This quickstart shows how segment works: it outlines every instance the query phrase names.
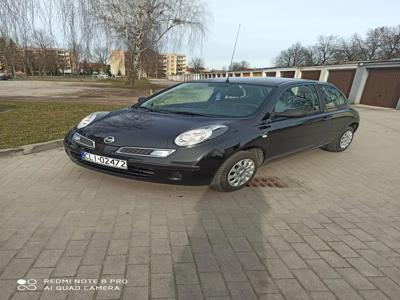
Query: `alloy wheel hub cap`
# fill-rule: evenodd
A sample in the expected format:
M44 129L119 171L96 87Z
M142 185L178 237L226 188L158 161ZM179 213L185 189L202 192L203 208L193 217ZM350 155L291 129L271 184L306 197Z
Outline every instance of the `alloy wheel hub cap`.
M249 159L243 159L236 163L231 169L228 174L228 182L231 186L236 187L241 186L248 182L252 176L255 170L255 164L253 160Z
M340 147L343 149L347 148L350 144L352 140L353 136L353 132L351 130L347 130L342 136L340 142Z

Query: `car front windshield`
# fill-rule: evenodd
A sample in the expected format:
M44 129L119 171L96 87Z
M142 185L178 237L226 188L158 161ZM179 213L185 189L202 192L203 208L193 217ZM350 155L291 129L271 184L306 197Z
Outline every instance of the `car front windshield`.
M216 116L225 117L241 117L248 116L256 112L266 100L272 89L271 87L265 86L243 84L227 83L183 83L164 92L153 97L139 106L139 107L159 112L194 115Z

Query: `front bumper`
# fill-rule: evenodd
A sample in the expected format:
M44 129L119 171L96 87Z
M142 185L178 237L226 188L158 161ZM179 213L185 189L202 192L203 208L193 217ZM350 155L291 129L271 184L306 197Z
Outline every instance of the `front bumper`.
M165 158L159 158L139 156L128 156L123 154L115 153L120 147L97 143L95 149L88 148L75 142L71 139L73 132L71 132L64 138L64 147L66 152L72 161L81 166L97 171L113 175L147 181L162 183L189 185L207 185L211 183L215 173L223 161L224 157L219 151L212 151L205 155L199 156L197 151L193 151L192 157L188 158L188 149L184 153L177 151L170 156ZM93 163L80 159L80 151L84 151L95 154L109 157L127 160L128 170L117 169Z

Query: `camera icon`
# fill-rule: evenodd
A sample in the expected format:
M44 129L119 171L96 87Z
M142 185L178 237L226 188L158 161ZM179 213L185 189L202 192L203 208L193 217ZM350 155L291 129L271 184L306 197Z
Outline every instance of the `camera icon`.
M18 279L17 282L17 290L20 291L33 291L37 290L37 280L35 279Z

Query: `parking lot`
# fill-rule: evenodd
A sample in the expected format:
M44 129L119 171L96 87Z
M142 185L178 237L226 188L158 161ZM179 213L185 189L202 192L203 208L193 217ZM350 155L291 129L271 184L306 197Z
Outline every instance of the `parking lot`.
M84 169L72 164L61 148L29 155L0 157L0 299L255 299L400 299L400 111L358 106L361 116L361 124L351 148L342 153L331 153L317 149L269 163L259 171L258 177L276 176L285 184L285 188L247 187L235 193L218 193L203 187L187 187L155 184L114 177ZM117 283L118 290L94 291L44 291L43 279L57 279L127 279L126 283ZM17 279L37 279L36 289L31 291L17 291Z
M137 87L131 89L121 81L117 80L112 81L90 80L86 79L85 81L75 80L70 80L66 79L65 81L59 80L18 80L0 81L0 100L47 101L70 101L93 102L99 103L103 102L110 103L122 103L130 104L137 100L138 97L148 95L150 91L156 91L161 88L171 85L172 82L165 80L151 80L149 85L142 83Z

